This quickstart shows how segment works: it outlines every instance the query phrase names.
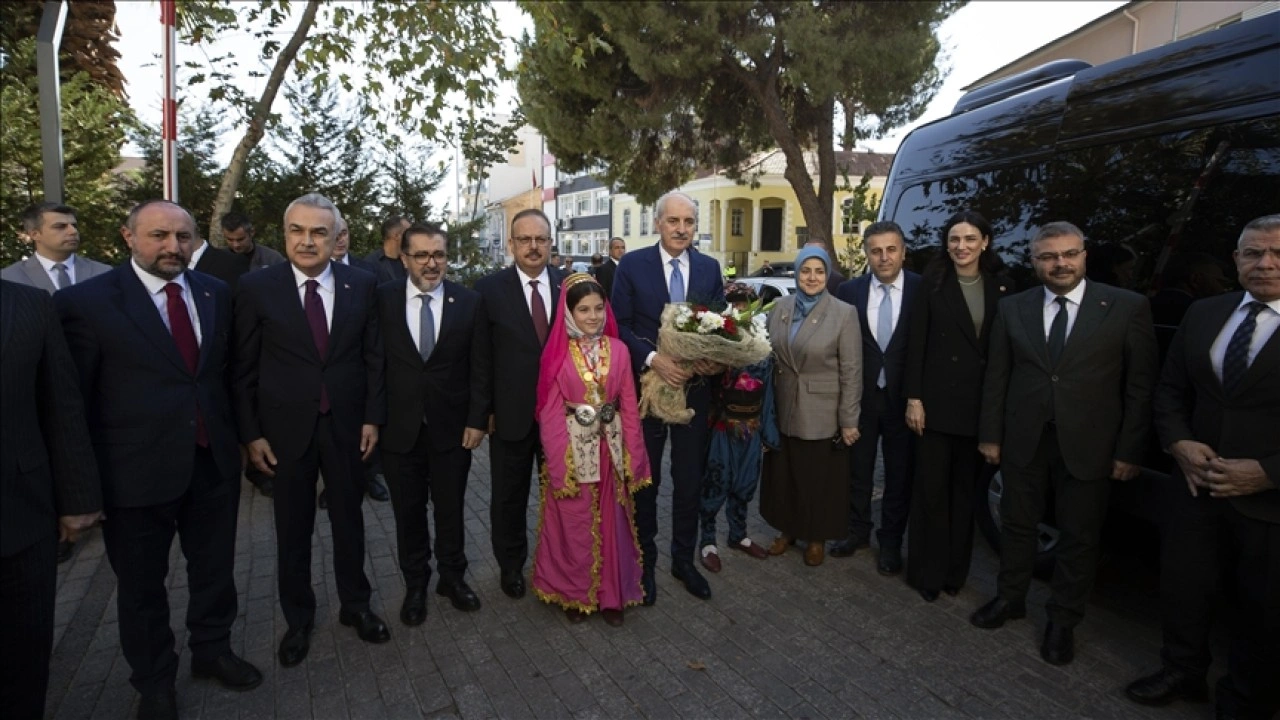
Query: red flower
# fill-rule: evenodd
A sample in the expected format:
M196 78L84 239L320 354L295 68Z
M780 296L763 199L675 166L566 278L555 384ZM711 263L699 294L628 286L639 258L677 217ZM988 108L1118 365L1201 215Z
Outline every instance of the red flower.
M731 335L737 335L737 330L736 323L732 317L725 317L723 327L726 332Z

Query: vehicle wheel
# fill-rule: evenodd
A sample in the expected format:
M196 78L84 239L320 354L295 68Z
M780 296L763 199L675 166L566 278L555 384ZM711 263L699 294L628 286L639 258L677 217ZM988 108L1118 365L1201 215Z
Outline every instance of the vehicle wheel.
M980 485L980 491L975 498L977 506L975 514L978 527L991 548L999 553L1001 548L1000 527L1001 501L1003 493L1003 477L998 468L990 468L984 476L985 480ZM1059 537L1056 527L1047 520L1038 524L1038 546L1034 572L1036 578L1047 579L1052 575L1054 556Z

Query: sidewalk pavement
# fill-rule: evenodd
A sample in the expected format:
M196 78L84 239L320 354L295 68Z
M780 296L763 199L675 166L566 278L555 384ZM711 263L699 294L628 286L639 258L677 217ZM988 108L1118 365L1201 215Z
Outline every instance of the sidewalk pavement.
M1159 665L1158 604L1148 596L1135 603L1095 602L1076 634L1077 659L1065 668L1050 666L1038 657L1048 587L1034 582L1027 619L990 632L971 627L967 616L993 594L998 558L978 540L969 586L928 605L902 579L878 576L872 551L806 568L799 550L761 562L740 553L722 552L723 572L708 576L715 596L709 601L695 600L670 574L669 557L659 563L657 605L627 610L624 627L610 628L598 616L572 627L561 612L529 595L515 602L501 593L488 539L489 466L486 445L475 453L467 500L468 580L484 603L479 612L462 613L431 591L426 624L410 629L397 620L404 589L397 567L392 506L366 499L367 571L373 584L372 608L387 621L393 640L369 646L339 624L328 519L320 512L312 558L318 608L310 655L301 666L284 670L274 656L286 628L276 598L274 530L271 503L246 482L241 497L235 571L241 609L232 631L232 647L264 672L263 686L243 694L190 678L184 621L187 596L186 566L175 542L169 583L173 625L181 651L177 690L182 718L625 718L1159 718L1210 718L1213 706L1180 703L1154 710L1132 704L1122 695L1125 683ZM54 718L133 718L138 704L118 642L114 577L97 530L59 570L55 644L46 714ZM659 501L659 549L669 547L669 475ZM755 541L768 543L773 534L753 509L748 526ZM530 533L537 527L536 489L529 508Z

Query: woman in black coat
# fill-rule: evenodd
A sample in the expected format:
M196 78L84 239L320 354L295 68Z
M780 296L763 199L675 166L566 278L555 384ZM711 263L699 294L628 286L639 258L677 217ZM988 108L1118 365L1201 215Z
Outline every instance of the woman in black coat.
M907 398L906 419L908 427L919 436L909 524L907 580L927 602L935 601L940 590L955 596L967 578L972 547L975 498L983 465L977 449L977 430L989 335L999 299L1015 290L993 249L990 224L977 212L963 211L952 217L942 229L942 248L925 269L910 329L904 393Z

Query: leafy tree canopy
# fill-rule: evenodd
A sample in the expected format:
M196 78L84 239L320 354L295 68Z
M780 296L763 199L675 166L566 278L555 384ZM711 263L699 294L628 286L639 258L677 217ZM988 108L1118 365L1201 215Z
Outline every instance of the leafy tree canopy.
M964 2L851 2L832 0L753 2L677 2L612 3L583 1L550 4L522 2L534 18L535 33L521 42L522 60L516 77L526 119L543 133L561 169L573 172L602 163L605 179L647 203L691 178L699 167L723 167L735 178L755 152L777 147L788 160L785 176L796 193L812 238L831 245L832 201L839 171L835 159L837 109L845 115L841 141L847 146L860 138L878 137L920 115L943 81L937 27Z

